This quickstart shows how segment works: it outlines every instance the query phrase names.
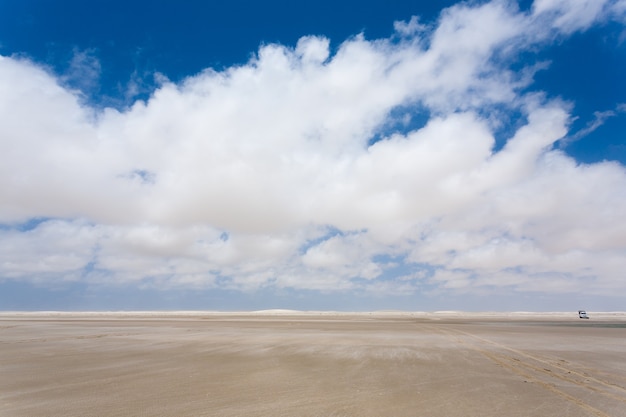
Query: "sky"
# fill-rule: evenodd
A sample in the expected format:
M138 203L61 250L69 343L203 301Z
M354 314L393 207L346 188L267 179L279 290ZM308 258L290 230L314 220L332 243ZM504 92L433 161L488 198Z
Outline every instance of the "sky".
M267 1L263 2L22 0L0 2L0 310L255 310L276 308L314 310L625 311L626 299L626 0L444 1Z

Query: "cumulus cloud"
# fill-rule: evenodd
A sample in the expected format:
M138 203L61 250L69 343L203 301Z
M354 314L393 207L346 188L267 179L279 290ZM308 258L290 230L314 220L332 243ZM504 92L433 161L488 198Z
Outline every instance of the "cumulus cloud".
M179 83L163 82L146 101L138 101L126 109L95 109L83 104L78 94L34 62L11 57L0 57L0 254L0 278L42 281L75 280L97 283L131 283L160 287L224 288L246 291L267 287L323 290L363 290L407 293L424 288L472 292L508 290L558 292L582 290L605 294L626 289L620 275L626 266L626 232L621 218L626 211L626 170L616 162L580 165L553 146L568 133L569 106L532 90L532 74L541 64L511 70L517 55L550 42L556 31L564 36L589 27L617 7L610 2L569 2L537 0L531 12L521 12L510 2L496 1L479 5L460 4L444 11L435 25L423 27L417 18L395 24L396 33L388 39L366 40L361 34L345 41L331 54L327 38L306 35L293 47L277 44L264 45L249 62L220 71L208 69ZM496 151L494 132L508 111L522 113L525 123ZM406 121L418 116L428 119L422 126L392 122L400 114ZM33 228L23 227L32 218L45 219Z

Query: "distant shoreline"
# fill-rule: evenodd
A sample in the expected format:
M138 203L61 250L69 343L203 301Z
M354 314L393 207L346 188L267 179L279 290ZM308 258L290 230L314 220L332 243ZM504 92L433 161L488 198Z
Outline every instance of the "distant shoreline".
M205 311L199 310L187 311L183 310L177 311L0 311L0 318L15 318L20 317L27 318L31 317L36 318L140 318L187 318L210 317L248 317L253 318L270 317L292 317L311 318L315 317L340 318L413 318L448 319L452 318L463 319L537 319L541 320L558 319L572 319L579 320L577 311L559 312L527 312L523 311L509 312L476 312L454 311L435 311L431 312L419 311L382 311L360 312L330 311L308 311L277 309L269 310L245 311ZM626 320L626 312L621 311L609 312L597 312L587 310L590 317L596 320Z

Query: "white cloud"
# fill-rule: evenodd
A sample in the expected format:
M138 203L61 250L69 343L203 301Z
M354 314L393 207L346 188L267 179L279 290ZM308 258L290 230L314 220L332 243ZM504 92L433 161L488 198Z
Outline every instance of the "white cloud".
M420 32L423 32L427 30L427 26L419 23L419 16L412 16L408 22L402 21L398 21L394 22L394 29L396 33L402 36L413 36Z
M6 278L18 278L31 277L37 280L42 277L51 279L74 280L80 279L80 273L93 257L98 240L97 228L80 221L65 221L51 220L40 224L37 228L28 231L4 230L0 231L0 265L2 269L2 276Z
M177 84L165 80L146 102L138 101L129 109L96 111L82 104L77 93L61 87L59 80L34 63L10 57L0 57L0 222L8 226L1 229L0 277L16 279L70 279L91 282L133 282L165 288L176 286L249 290L265 287L328 290L413 291L423 284L460 291L483 291L504 288L522 291L578 291L592 283L594 292L607 294L626 289L620 274L626 266L626 235L621 217L626 211L626 169L617 163L579 165L552 146L568 134L569 105L521 90L532 82L533 65L514 72L508 67L518 53L550 41L550 28L566 33L587 28L606 14L607 2L537 1L531 14L518 11L512 4L500 0L478 6L458 5L443 12L436 27L420 26L416 18L396 25L397 35L372 42L359 35L346 41L331 55L328 38L306 36L293 48L276 44L264 45L249 63L219 72L209 69ZM494 130L507 110L520 111L528 122L513 134L502 149L494 152ZM417 109L430 117L425 126L408 131L389 122L399 108L406 115ZM14 225L40 217L52 219L25 233Z
M535 0L533 4L533 13L538 16L542 15L549 15L553 27L565 33L570 33L575 31L588 29L593 24L600 18L604 18L606 13L612 8L619 9L619 2L610 0Z
M585 127L579 130L570 136L561 141L561 146L563 147L568 145L572 142L576 141L590 134L603 125L604 125L607 120L618 115L618 114L626 111L626 106L622 103L618 103L615 108L615 110L598 111L594 112L594 118L590 121L589 121Z
M75 49L66 72L61 78L63 83L82 92L97 92L99 85L99 81L101 73L101 66L100 62L96 56L96 51L91 49L82 51Z

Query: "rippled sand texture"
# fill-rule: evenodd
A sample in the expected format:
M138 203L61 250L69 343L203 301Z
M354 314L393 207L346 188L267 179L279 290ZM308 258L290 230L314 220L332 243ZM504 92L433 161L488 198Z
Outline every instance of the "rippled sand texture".
M0 416L333 416L626 416L626 323L623 319L585 320L562 318L438 315L289 315L237 314L137 315L5 315L0 315Z

